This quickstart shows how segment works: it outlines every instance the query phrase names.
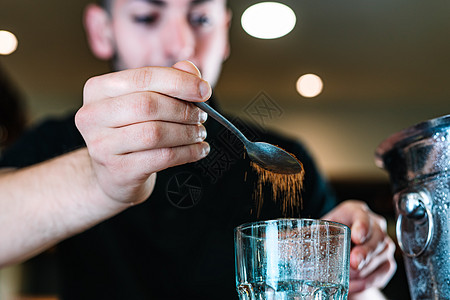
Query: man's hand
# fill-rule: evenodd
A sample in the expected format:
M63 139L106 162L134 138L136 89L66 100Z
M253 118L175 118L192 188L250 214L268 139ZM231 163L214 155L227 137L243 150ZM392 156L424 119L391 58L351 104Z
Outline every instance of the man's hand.
M190 102L207 100L211 95L211 87L206 81L202 80L196 67L189 62L184 61L176 64L171 68L157 67L149 67L118 72L92 78L87 81L84 88L84 104L76 115L76 124L86 142L95 173L95 179L103 191L109 198L126 203L140 203L148 197L154 187L156 172L174 166L199 160L209 154L209 145L205 142L206 130L202 124L208 116Z
M324 219L345 224L351 228L351 234L352 248L350 256L350 281L349 294L356 293L373 288L383 288L389 281L393 275L396 269L396 263L394 257L395 245L386 232L386 220L382 217L372 212L364 202L352 200L349 200L342 203L329 213L322 218Z

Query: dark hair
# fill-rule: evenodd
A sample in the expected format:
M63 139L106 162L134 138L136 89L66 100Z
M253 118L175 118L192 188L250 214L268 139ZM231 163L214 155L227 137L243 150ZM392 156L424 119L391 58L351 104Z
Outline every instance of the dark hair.
M106 11L111 12L112 4L113 0L98 0L100 6L101 5ZM225 3L227 3L230 1L225 1Z
M103 7L106 11L111 12L112 4L112 0L99 0L99 5Z

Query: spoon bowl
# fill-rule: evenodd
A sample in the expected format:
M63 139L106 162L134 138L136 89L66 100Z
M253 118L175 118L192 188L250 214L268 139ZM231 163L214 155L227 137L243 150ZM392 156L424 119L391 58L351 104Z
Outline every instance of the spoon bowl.
M301 166L297 159L292 155L286 151L281 148L271 144L263 142L249 142L245 146L249 157L253 161L265 169L275 173L286 174L293 174L300 173L302 170Z
M229 121L205 102L194 102L195 105L204 111L215 119L238 137L244 145L245 148L250 159L261 167L274 173L287 174L294 174L302 172L302 167L298 160L292 155L281 148L271 144L263 142L251 142Z

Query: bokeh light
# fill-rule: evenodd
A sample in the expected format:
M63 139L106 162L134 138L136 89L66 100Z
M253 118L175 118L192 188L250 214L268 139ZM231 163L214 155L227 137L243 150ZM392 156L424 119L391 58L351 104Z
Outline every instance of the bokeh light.
M12 53L16 50L18 45L18 41L16 37L13 33L4 30L0 30L0 54L3 55L8 55Z
M251 36L262 39L273 39L281 37L289 33L295 27L296 21L296 16L293 10L289 7L283 4L275 2L261 2L248 7L244 12L241 18L241 24L244 30Z
M296 86L298 93L304 97L308 98L312 98L317 96L322 92L323 88L323 84L322 79L318 76L314 74L305 74L300 77L297 81Z

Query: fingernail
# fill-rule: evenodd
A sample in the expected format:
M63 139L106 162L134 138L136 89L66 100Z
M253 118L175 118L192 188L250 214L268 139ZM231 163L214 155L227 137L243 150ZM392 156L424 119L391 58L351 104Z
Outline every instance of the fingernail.
M206 122L207 118L208 118L208 114L205 112L201 110L200 111L199 115L200 123L202 123Z
M365 236L364 228L363 227L360 223L357 223L353 226L352 231L353 233L354 231L354 235L357 240L359 243L363 243L366 237Z
M202 143L204 144L203 147L201 155L202 157L206 157L209 153L210 151L210 147L208 143Z
M191 61L189 60L185 60L188 61L194 68L195 66L195 68L197 71L200 78L202 77L201 73L197 66Z
M359 271L363 268L365 264L365 260L364 256L360 253L359 255L358 253L357 259L358 263L357 270Z
M359 232L357 234L358 240L359 238L360 243L364 243L364 242L366 238L366 236L362 229L362 227Z
M209 84L205 81L201 80L199 84L199 88L201 97L203 99L208 99L210 97L211 89Z
M201 142L202 141L206 138L207 134L207 132L204 126L199 126L198 137L197 141Z

